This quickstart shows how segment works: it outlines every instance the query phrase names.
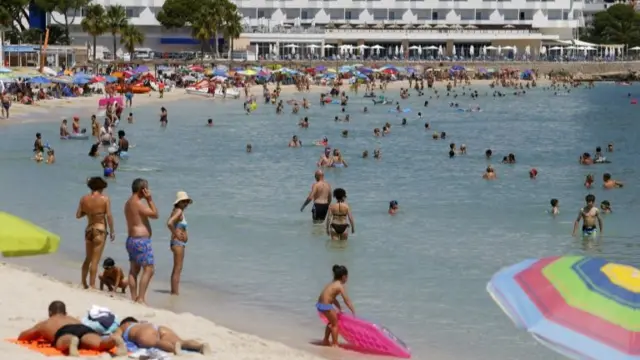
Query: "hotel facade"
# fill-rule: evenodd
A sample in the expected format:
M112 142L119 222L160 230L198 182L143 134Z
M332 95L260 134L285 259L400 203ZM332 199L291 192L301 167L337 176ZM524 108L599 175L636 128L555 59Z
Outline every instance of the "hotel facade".
M399 46L403 49L433 47L441 48L445 55L455 52L457 46L468 48L473 45L477 50L484 46L530 48L535 53L541 45L574 38L578 28L584 26L585 17L606 8L605 2L576 0L452 0L446 1L424 0L233 0L243 19L244 31L234 44L234 49L256 51L260 57L275 52L279 55L290 54L292 48L298 49L298 55L308 48L313 48L315 54L326 55L326 51L337 51L344 45L351 45L355 48L376 46L387 49ZM107 6L119 4L125 7L130 23L142 29L146 37L144 47L160 52L199 50L199 44L190 37L190 29L166 30L157 22L156 16L164 0L93 0L97 3ZM72 22L71 35L74 45L90 44L92 39L79 28L83 13L81 9L75 14L68 14ZM112 39L109 33L98 38L98 45L112 48ZM47 19L47 23L63 22L61 14L53 14L54 19Z

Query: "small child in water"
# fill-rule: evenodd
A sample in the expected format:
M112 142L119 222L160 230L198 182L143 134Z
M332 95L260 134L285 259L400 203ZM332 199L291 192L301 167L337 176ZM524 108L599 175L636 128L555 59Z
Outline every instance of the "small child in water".
M124 294L128 285L128 281L124 274L123 270L119 267L115 265L115 261L111 258L107 257L104 261L103 266L104 271L99 275L100 285L100 290L104 290L104 286L106 285L109 291L114 292L121 289Z
M391 200L393 201L390 201L388 213L391 215L395 215L399 210L398 202L395 200Z
M55 163L55 154L54 149L49 148L47 152L47 157L46 164L51 164Z
M610 202L607 200L603 200L600 205L602 212L607 214L612 212L612 210Z
M247 153L251 153L252 151L252 146L251 144L247 144L246 147L246 151Z
M344 303L355 316L355 311L352 303L346 292L345 285L348 279L348 269L344 266L338 265L334 265L332 269L333 275L333 281L325 286L318 298L316 306L317 311L324 315L328 320L323 341L323 345L337 347L338 345L338 313L343 311L338 300L338 296L342 296ZM329 340L330 335L332 341Z
M213 121L212 119L208 119L207 122L207 126L212 127L214 126Z
M127 118L128 123L131 124L134 122L133 119L133 114L130 112L128 117Z
M587 174L589 175L586 175L584 186L587 188L591 188L594 182L594 178L592 174Z
M555 216L559 214L559 200L554 198L550 200L551 208L550 213Z

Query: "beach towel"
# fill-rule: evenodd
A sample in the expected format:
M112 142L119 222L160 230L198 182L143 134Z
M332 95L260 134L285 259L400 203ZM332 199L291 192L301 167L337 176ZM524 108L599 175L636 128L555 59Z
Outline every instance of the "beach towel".
M26 348L39 353L45 356L63 356L67 355L58 350L49 343L41 339L33 341L19 341L16 339L7 339L6 341ZM104 352L89 350L79 350L80 355L85 357L89 356L100 356L104 354ZM117 349L115 348L111 350L108 352L115 355Z

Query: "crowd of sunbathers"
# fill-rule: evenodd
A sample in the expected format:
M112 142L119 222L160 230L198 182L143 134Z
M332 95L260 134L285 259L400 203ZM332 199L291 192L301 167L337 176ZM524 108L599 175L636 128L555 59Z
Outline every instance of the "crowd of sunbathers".
M200 353L204 355L210 354L210 349L208 345L194 340L181 339L172 329L146 322L140 322L132 317L127 317L119 321L107 308L93 307L82 321L67 314L66 305L61 301L53 301L48 308L49 318L40 322L19 334L18 341L26 341L45 340L58 350L71 356L79 356L79 350L88 350L112 352L117 356L126 356L131 348L144 349L158 349L178 356L185 350Z

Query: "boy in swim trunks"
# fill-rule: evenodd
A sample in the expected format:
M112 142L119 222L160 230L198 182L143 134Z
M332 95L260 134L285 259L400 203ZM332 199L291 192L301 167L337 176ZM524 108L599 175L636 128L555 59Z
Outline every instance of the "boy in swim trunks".
M316 310L325 316L328 320L323 341L324 346L329 346L338 347L338 312L342 313L342 309L337 297L342 296L344 302L351 312L355 315L355 311L352 303L346 291L345 285L348 279L348 269L344 266L338 265L334 265L332 269L333 273L333 281L325 286L318 298L316 306ZM328 341L330 336L332 341Z
M587 203L585 207L580 209L578 216L575 221L572 236L574 236L582 219L582 231L583 237L588 237L597 235L596 225L596 221L601 234L603 231L603 223L601 218L600 213L598 208L594 206L595 200L595 195L590 194L585 197L586 204Z

